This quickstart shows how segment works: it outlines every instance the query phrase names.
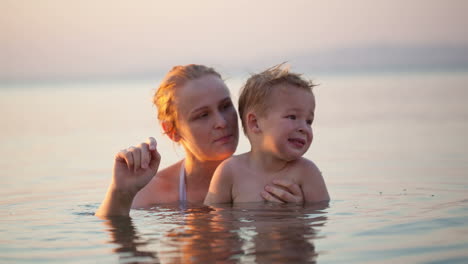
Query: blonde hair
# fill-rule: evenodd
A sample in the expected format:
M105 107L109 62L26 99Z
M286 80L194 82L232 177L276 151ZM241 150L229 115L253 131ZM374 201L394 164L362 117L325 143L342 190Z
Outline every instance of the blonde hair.
M211 74L221 78L221 75L212 68L202 65L191 64L183 66L175 66L167 73L153 97L153 104L157 107L158 115L158 121L166 123L164 129L166 134L171 135L176 132L177 111L174 104L174 98L176 89L186 84L188 81L197 79L203 76Z
M251 77L247 80L245 84L241 89L238 105L239 115L241 119L244 132L246 134L246 117L245 115L248 111L253 110L257 112L261 116L265 114L268 108L268 99L278 84L287 84L310 91L312 94L312 88L317 86L310 81L303 78L301 74L293 73L289 71L289 67L285 67L285 62L274 66L260 73L251 75Z

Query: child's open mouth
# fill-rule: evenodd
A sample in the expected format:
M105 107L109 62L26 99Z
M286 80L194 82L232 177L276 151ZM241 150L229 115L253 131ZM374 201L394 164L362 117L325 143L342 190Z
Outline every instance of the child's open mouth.
M300 138L290 138L287 140L295 146L299 148L301 148L305 145L306 141Z

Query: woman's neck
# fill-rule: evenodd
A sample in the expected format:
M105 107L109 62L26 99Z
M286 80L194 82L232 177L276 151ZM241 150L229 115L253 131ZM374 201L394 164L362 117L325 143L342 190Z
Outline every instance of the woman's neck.
M214 172L218 166L222 161L203 161L198 159L192 155L187 155L184 162L185 170L187 185L195 188L198 188L204 185L209 186L212 177Z

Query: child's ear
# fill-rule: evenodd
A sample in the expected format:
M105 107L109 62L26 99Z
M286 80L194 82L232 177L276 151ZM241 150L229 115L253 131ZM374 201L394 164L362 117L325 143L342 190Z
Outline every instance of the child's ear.
M247 126L249 130L256 134L261 132L261 130L259 126L257 117L255 113L251 112L249 113L248 113L246 117L247 117Z
M164 121L160 123L161 124L165 134L167 134L170 139L175 142L181 141L180 140L181 138L174 125L172 122Z

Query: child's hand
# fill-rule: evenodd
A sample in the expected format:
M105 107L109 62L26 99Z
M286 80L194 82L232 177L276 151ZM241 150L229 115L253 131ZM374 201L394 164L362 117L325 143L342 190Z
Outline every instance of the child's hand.
M144 143L142 143L135 147L133 146L123 150L116 154L115 159L114 166L112 187L117 191L135 194L146 185L157 172L160 162L161 157L157 150L157 141L151 137Z
M262 197L266 200L271 202L284 203L296 203L300 204L304 203L304 199L302 190L299 185L290 180L286 179L273 179L273 184L269 184L265 186L265 190L261 192Z

